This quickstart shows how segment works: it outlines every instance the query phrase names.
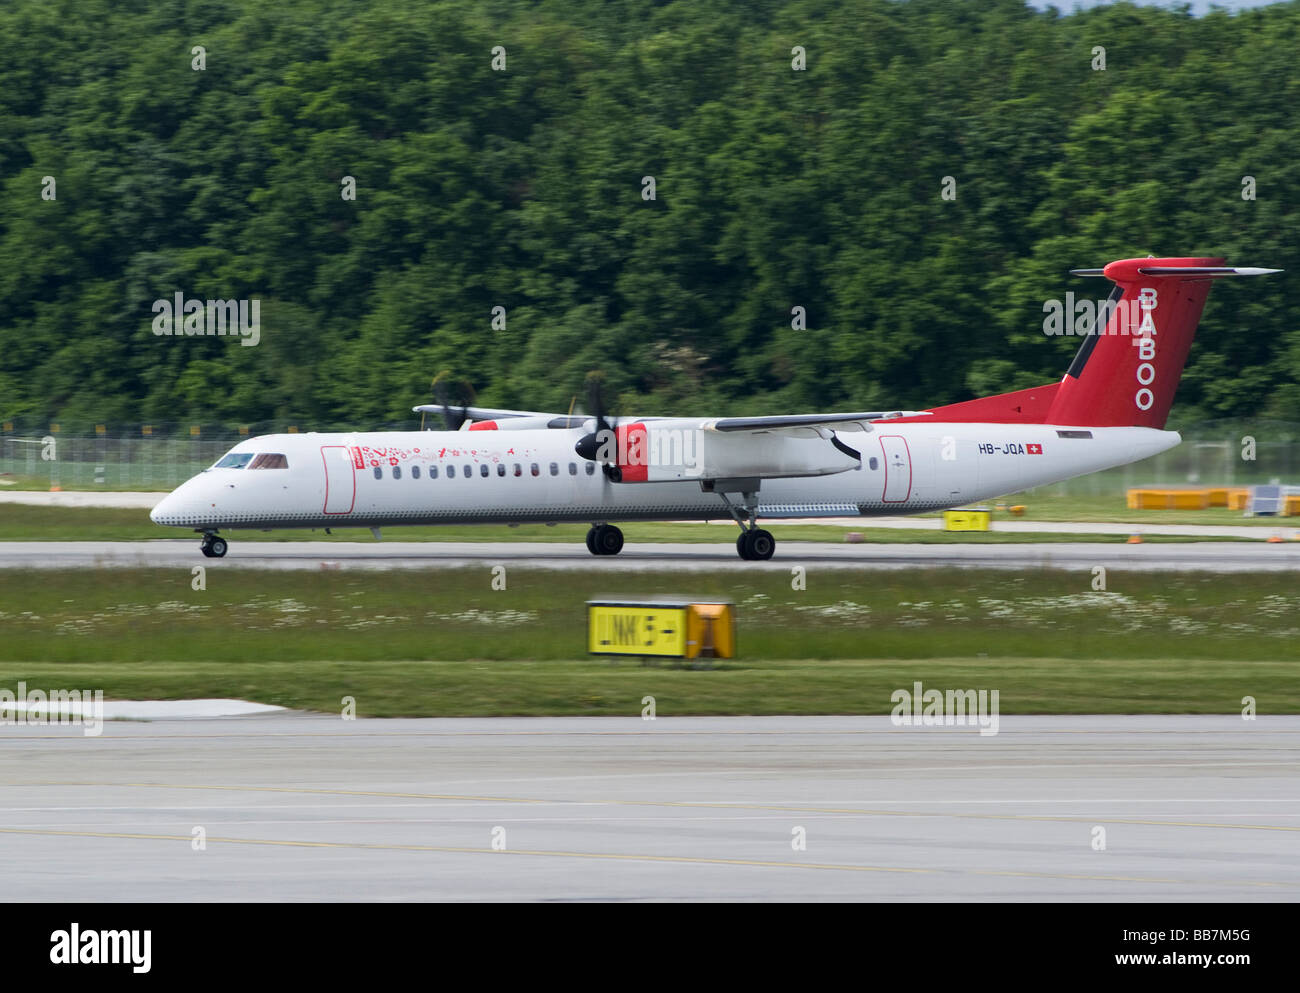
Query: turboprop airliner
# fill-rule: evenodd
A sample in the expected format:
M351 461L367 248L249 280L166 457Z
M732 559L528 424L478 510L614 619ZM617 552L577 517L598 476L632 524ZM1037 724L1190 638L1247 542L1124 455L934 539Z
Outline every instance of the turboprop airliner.
M734 519L738 526L737 552L744 560L770 560L776 543L758 519L904 515L957 506L1145 459L1180 444L1179 433L1163 429L1212 280L1281 270L1225 267L1221 258L1147 258L1118 260L1100 269L1073 270L1077 276L1105 276L1115 287L1060 382L918 411L908 410L714 418L606 417L598 398L592 416L461 407L459 430L438 431L280 434L249 438L163 499L151 512L153 522L198 531L204 556L222 557L229 547L220 532L243 529L366 527L378 538L383 525L494 524L588 522L587 547L593 555L616 555L624 545L617 521ZM421 405L415 412L447 412L446 406Z

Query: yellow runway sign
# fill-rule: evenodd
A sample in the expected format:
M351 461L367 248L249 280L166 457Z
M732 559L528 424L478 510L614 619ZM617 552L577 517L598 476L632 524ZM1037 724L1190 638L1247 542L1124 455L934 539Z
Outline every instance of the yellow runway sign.
M734 658L735 640L733 607L730 603L714 602L658 601L648 599L644 601L589 601L589 654L599 654L688 658L711 657Z
M638 606L594 606L589 607L589 649L591 653L669 656L680 657L685 655L686 625L686 608Z

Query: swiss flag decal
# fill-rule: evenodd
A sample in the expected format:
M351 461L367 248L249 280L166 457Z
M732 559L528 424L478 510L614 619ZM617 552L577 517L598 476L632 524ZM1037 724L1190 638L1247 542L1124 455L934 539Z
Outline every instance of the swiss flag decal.
M1042 455L1042 444L1031 444L1026 445L1027 454L1036 455Z

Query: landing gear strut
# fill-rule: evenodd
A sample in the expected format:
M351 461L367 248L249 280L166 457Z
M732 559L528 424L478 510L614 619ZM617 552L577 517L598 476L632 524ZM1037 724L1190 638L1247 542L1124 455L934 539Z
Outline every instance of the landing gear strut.
M616 555L622 550L624 543L624 537L620 529L615 526L607 524L595 524L590 528L586 538L587 549L594 555Z
M224 557L228 549L228 544L224 539L212 532L205 532L200 547L201 553L206 557Z
M737 506L728 499L725 493L719 491L718 494L741 529L736 544L738 553L742 559L749 561L765 561L772 558L775 548L775 541L770 532L757 527L757 491L742 492L743 506Z

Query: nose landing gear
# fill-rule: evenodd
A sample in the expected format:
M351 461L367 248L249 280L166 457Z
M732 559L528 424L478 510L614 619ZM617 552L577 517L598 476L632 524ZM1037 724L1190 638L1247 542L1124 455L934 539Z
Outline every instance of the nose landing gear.
M214 557L219 558L225 556L228 549L228 543L222 538L211 532L205 532L199 549L203 555L210 558Z

